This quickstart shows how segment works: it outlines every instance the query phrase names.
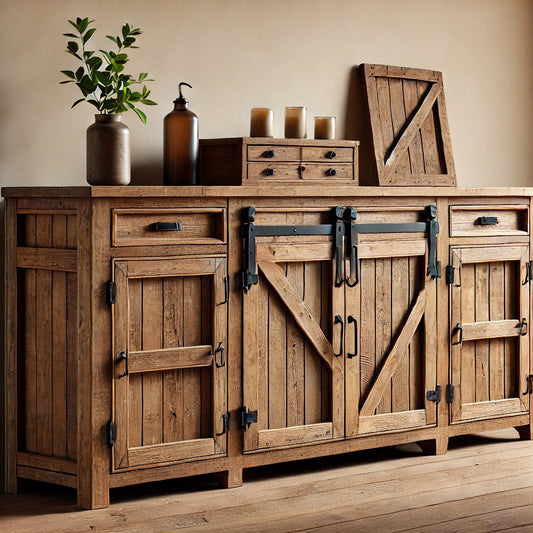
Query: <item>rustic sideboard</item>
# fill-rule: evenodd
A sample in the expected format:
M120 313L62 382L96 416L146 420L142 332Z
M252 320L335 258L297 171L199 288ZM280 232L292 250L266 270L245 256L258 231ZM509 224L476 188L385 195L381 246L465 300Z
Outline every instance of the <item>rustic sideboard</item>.
M514 426L522 438L531 439L532 352L530 347L531 271L531 189L463 189L452 187L365 187L317 184L287 185L278 183L261 186L4 188L6 224L7 491L16 492L18 478L35 479L77 488L80 508L107 507L110 488L151 481L216 472L227 487L241 485L243 468L415 441L435 453L445 453L450 436Z

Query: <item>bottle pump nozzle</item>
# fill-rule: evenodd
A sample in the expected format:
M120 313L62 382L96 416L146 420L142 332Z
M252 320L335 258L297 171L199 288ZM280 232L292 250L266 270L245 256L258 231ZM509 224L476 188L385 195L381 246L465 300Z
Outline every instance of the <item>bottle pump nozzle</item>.
M179 97L175 100L175 104L176 103L184 104L188 102L187 101L184 97L182 93L182 88L181 90L182 85L188 86L188 87L192 89L192 86L189 84L185 82L180 82L178 87L179 91Z

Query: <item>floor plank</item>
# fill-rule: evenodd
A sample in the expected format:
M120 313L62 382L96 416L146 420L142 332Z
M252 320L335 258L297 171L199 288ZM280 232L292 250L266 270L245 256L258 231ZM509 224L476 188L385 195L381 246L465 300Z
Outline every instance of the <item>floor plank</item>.
M533 441L519 441L514 429L476 436L458 437L451 440L449 453L439 456L423 455L415 444L260 468L246 472L244 486L233 489L220 489L211 475L112 490L110 508L92 511L77 511L75 491L69 489L31 482L19 496L0 494L0 531L22 533L35 531L64 533L78 531L116 532L207 531L255 532L313 531L322 532L363 531L430 531L434 532L463 531L533 531Z

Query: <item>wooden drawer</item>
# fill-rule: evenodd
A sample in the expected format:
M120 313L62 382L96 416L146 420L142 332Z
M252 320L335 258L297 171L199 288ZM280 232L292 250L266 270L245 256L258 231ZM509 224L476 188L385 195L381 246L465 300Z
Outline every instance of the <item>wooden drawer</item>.
M354 158L354 148L338 147L302 147L302 152L301 157L302 161L311 161L315 162L326 161L331 161L332 163L343 162L353 162Z
M341 164L333 165L332 163L324 164L315 163L295 164L271 163L273 164L259 163L250 163L248 166L248 180L308 180L315 179L326 180L324 179L332 180L336 179L349 180L354 179L353 165L347 164Z
M248 163L248 179L253 180L283 180L285 179L296 180L300 178L300 164L296 163L292 164L274 163L268 164L270 163Z
M496 205L492 206L450 206L450 236L486 236L509 235L526 235L529 233L528 214L528 207L524 205Z
M300 161L300 147L296 146L268 145L252 145L248 147L247 155L248 161Z
M184 208L156 209L145 208L129 209L119 209L112 209L112 246L118 246L200 244L220 244L226 242L226 210L222 208L188 209Z

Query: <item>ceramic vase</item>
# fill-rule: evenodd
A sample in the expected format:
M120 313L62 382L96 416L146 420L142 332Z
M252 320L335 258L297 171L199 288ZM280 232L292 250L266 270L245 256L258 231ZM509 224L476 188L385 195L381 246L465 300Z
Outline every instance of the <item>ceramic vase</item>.
M129 128L121 121L123 117L119 114L96 114L94 123L87 130L87 152L86 156L87 182L92 185L128 185L130 181L130 135Z

